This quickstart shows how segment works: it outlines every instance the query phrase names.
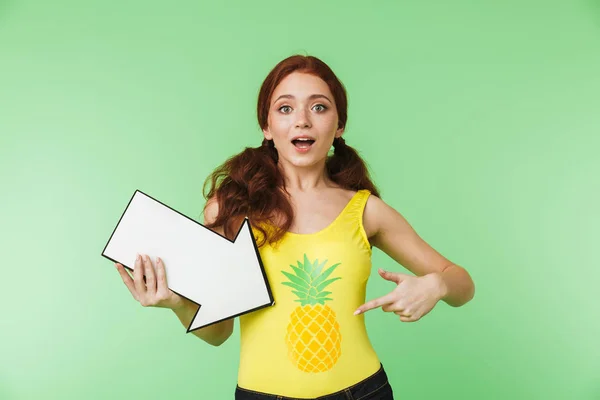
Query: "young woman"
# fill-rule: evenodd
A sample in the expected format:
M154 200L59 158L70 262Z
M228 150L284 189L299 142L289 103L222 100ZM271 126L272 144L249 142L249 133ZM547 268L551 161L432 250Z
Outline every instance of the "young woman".
M347 99L344 87L327 65L316 57L295 55L280 62L265 78L258 97L258 121L264 135L262 146L246 149L217 168L204 184L211 182L204 211L204 225L232 239L245 216L249 217L276 305L240 316L241 353L235 399L393 399L393 392L384 369L368 338L364 321L364 312L378 307L405 322L414 322L426 315L441 300L458 308L474 296L474 284L465 269L452 263L422 240L401 214L381 200L364 163L354 149L345 143L343 136L347 120ZM171 308L184 326L188 326L197 309L195 305L168 289L163 265L159 257L154 263L144 255L135 265L133 277L118 263L117 268L134 298L144 305ZM382 278L396 283L394 290L382 297L365 302L366 284L371 272L372 246L380 249L415 275L377 269ZM215 346L222 344L233 332L234 318L194 331L194 335Z

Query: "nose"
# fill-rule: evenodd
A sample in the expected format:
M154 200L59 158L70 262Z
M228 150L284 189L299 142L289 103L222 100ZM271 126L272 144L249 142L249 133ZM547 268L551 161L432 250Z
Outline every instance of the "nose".
M302 109L299 109L298 113L297 111L296 127L301 128L311 127L310 126L310 121L307 115L307 112Z

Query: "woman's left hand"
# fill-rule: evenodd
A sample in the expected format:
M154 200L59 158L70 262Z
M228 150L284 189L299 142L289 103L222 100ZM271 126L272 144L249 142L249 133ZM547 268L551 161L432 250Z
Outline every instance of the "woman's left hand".
M384 279L391 281L397 284L394 290L388 294L379 298L370 301L362 305L356 310L355 315L382 306L382 310L386 312L393 312L400 317L400 320L404 322L413 322L418 320L430 312L439 300L443 298L446 291L445 285L440 275L436 273L433 273L422 276L416 276L395 272L390 272L379 269L378 272Z

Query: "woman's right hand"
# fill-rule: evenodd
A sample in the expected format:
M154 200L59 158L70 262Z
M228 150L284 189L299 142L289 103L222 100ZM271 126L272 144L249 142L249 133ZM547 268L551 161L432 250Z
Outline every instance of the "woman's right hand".
M148 256L138 254L135 263L133 274L133 278L121 263L114 263L125 284L131 293L135 300L145 307L155 307L168 308L173 310L177 310L185 305L186 299L176 294L168 288L164 264L161 259L157 257L156 267L153 267L152 262Z

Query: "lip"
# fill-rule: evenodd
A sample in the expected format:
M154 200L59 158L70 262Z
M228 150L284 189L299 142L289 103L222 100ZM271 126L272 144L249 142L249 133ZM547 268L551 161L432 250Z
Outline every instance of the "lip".
M313 137L308 135L297 135L292 138L291 141L293 141L297 139L303 138L308 139L315 141L317 140Z
M298 135L293 138L290 142L292 144L296 152L301 153L305 153L309 152L312 147L316 141L317 140L313 137L308 135ZM313 143L309 146L305 148L300 148L294 145L293 145L293 141L302 138L313 140Z
M312 144L311 146L304 148L298 148L300 147L293 146L296 152L302 153L306 153L309 152L312 147Z

